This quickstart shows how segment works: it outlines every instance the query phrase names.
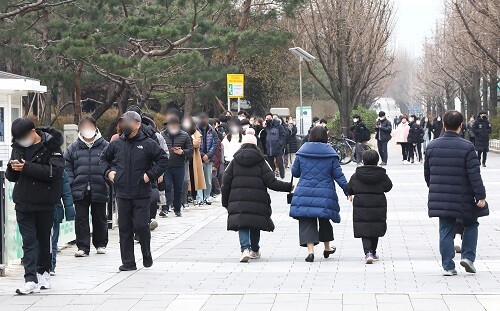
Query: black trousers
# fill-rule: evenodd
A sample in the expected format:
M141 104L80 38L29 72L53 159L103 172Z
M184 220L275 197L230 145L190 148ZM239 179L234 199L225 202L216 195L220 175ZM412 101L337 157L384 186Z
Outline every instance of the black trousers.
M129 199L117 198L119 234L121 258L124 266L129 267L135 267L136 265L134 251L134 232L138 234L143 257L151 257L151 251L150 247L151 233L149 226L150 218L150 198L134 199Z
M378 237L368 238L363 237L362 240L362 242L365 255L366 254L370 252L373 254L377 254L376 253L379 238Z
M92 202L91 197L91 193L87 191L83 199L74 202L75 206L75 226L76 242L78 250L82 250L88 255L90 251L90 241L89 210L92 217L92 243L95 248L106 247L108 243L108 235L106 202Z
M409 153L411 148L411 144L409 143L400 143L401 145L402 151L403 161L405 161L409 160Z
M299 238L301 246L306 247L308 243L314 243L316 246L320 242L329 242L334 240L333 232L333 228L329 220L321 218L320 219L314 218L299 218ZM319 231L318 228L318 223L319 225Z
M281 155L277 155L279 156L267 156L267 161L274 173L276 166L274 160L276 160L276 163L278 167L280 173L280 177L283 178L285 177L285 170L283 160L283 156Z
M151 197L151 201L149 206L150 208L150 220L155 219L156 217L157 212L158 208L158 203L160 200L160 194L158 188L152 188Z
M420 162L422 159L422 144L420 143L416 143L418 144L409 144L410 149L409 150L409 159L407 160L411 160L413 162L415 159L415 154L416 152L418 157L417 161Z
M26 212L16 211L16 217L22 239L23 247L23 263L25 271L24 277L26 282L34 282L38 284L37 273L42 274L45 272L50 272L52 263L51 248L51 232L53 224L54 214L54 210L45 210L43 211L38 211Z
M379 140L377 140L377 147L381 158L381 162L387 164L388 158L388 142L384 142Z
M481 156L482 158L482 164L484 165L486 164L487 156L487 151L478 151L477 154L478 152L478 157L481 162Z

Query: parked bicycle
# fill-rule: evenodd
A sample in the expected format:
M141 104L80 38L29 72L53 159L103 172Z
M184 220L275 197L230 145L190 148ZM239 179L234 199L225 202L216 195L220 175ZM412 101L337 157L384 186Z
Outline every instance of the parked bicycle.
M348 138L342 133L340 138L334 136L330 137L330 141L329 142L337 153L339 157L340 165L346 165L356 160L356 155L355 150L356 142ZM364 151L372 149L366 144L364 144Z

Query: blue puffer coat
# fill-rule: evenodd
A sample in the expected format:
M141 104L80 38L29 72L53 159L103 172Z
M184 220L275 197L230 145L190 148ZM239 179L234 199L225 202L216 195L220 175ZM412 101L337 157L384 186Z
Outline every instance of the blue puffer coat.
M337 154L329 144L317 142L307 142L298 150L293 166L292 171L293 177L301 177L295 190L291 205L290 216L294 218L323 218L330 219L336 223L340 223L340 217L339 213L340 209L336 192L334 181L338 183L347 197L348 193L348 183L343 173L339 163L339 158Z
M487 198L480 172L480 163L473 144L467 140L461 138L460 135L454 132L446 131L443 136L430 142L426 150L426 154L424 166L425 181L429 187L428 208L429 217L443 217L463 219L468 219L489 215L488 207L478 208L475 201Z

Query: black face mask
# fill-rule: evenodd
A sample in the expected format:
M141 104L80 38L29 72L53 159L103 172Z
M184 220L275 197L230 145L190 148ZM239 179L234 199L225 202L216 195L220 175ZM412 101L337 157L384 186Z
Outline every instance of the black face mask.
M121 128L121 129L123 133L126 137L130 136L134 130L133 131L132 127L128 126L125 126Z
M266 120L266 124L269 126L272 124L272 120Z
M487 116L482 116L482 119L485 120L487 119Z

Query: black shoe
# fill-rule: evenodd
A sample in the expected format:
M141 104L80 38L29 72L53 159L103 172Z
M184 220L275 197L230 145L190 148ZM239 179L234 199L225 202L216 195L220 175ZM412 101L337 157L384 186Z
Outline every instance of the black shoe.
M137 242L139 242L139 236L136 232L134 235L134 240Z
M211 205L212 203L208 200L204 200L204 204L207 205Z
M175 212L175 216L178 217L182 217L182 216L181 212Z
M314 254L312 253L308 255L305 259L306 262L314 262Z
M482 164L482 167L486 167L486 164Z
M153 264L153 260L151 256L147 256L149 257L143 257L143 266L146 268L148 268L152 266Z
M323 253L324 257L325 258L329 258L330 255L335 253L336 249L336 247L332 247L332 250L330 251L325 250Z
M162 209L159 214L160 217L168 217L168 210L166 210Z
M124 265L121 265L119 268L120 271L132 271L137 270L137 268L134 264L134 266L130 266L128 267Z

